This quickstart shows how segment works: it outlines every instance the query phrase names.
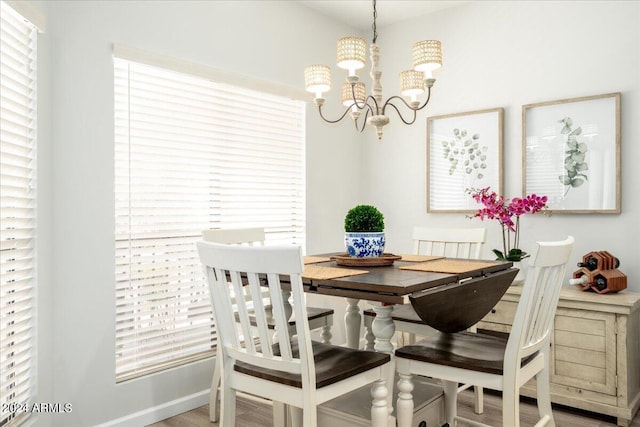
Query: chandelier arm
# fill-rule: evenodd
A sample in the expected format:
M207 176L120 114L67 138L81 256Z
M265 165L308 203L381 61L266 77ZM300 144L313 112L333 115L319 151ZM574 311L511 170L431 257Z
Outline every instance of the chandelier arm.
M370 96L367 97L362 104L358 103L358 100L356 99L355 90L355 84L351 84L352 94L352 99L354 103L355 106L360 110L364 109L367 106L373 115L373 113L371 105L369 105L368 101L370 97L376 105L375 105L377 110L377 104L375 98L374 98Z
M372 110L368 109L365 114L362 124L362 126L359 130L356 122L356 128L361 134L363 131L367 123L367 119L371 111Z
M374 102L375 106L375 110L374 112L374 107L368 102L366 102L367 112L367 116L370 112L371 115L375 115L378 110L378 106L375 99L371 96L370 96L366 99L368 100L369 98Z
M344 112L338 119L334 120L328 119L323 115L322 110L322 106L318 106L319 115L325 122L330 123L337 123L341 121L347 114L350 110L350 107L347 107Z
M396 99L400 100L406 107L412 110L416 110L416 109L412 107L409 103L407 103L405 99L399 96L396 95L389 97L385 102L382 109L382 113L384 116L386 108L388 105L392 106L398 111L397 107L391 102L395 99Z
M396 110L397 114L404 124L409 125L413 124L416 120L417 116L417 112L416 109L411 108L403 99L397 96L396 96L389 98L385 103L384 107L390 106L391 107ZM413 117L410 121L406 121L401 112L396 105L395 105L391 102L390 102L393 98L397 98L403 101L410 109L413 113ZM383 116L384 114L384 109L383 107Z
M392 103L392 100L397 99L401 101L406 107L415 112L419 111L426 107L430 100L431 94L431 89L429 86L427 93L427 97L425 101L421 106L413 108L409 103L407 103L405 99L399 96L393 96L387 99L382 109L382 113L384 116L387 105L391 106L397 111L402 119L399 109Z
M431 87L429 87L427 93L427 97L424 103L419 107L414 110L417 111L421 110L426 107L427 104L429 103L431 95Z
M362 103L359 103L356 97L356 93L355 86L354 82L351 85L351 98L353 101L353 105L355 105L359 110L363 110L365 107L368 108L372 115L378 111L378 101L374 97L370 95L366 97ZM374 107L375 105L376 110L374 113L373 108L369 103L369 100L373 101Z
M373 96L369 95L362 104L358 103L358 102L355 98L355 96L353 97L354 105L360 110L367 108L367 114L370 112L373 116L378 111L378 107L377 102ZM374 107L368 102L369 100L373 101L375 107L375 111L374 112Z
M366 105L368 106L371 111L372 116L373 115L377 114L379 110L379 106L377 101L374 96L370 95L369 94L365 100ZM375 111L374 111L372 106L368 103L369 100L373 101L373 103L375 107Z

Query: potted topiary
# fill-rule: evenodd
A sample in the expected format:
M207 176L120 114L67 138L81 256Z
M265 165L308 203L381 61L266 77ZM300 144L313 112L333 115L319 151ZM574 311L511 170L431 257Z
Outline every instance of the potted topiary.
M345 245L349 256L361 258L368 257L380 257L383 253L385 244L384 225L384 219L383 215L376 207L369 205L359 205L349 210L344 221L345 233Z

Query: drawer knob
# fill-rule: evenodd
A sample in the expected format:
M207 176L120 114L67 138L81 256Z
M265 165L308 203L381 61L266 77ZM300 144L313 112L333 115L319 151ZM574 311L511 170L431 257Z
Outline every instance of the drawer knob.
M496 313L496 309L495 308L491 310L491 314L495 314Z

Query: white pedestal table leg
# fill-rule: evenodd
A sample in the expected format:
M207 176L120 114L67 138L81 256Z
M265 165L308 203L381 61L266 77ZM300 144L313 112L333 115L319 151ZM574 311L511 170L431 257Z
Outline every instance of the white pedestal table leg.
M375 337L375 343L374 347L375 351L393 354L393 346L391 343L391 339L395 332L395 325L392 319L391 315L394 305L373 305L373 308L376 314L372 324L372 331Z
M360 308L358 304L360 299L346 298L348 304L347 307L345 317L346 336L347 340L347 346L350 348L358 349L359 347L361 320Z
M376 314L372 324L372 331L375 337L374 351L387 353L392 355L391 364L387 381L387 386L392 390L395 378L395 360L393 356L394 350L391 340L395 332L395 325L391 316L394 306L390 305L374 304L372 306ZM390 392L387 397L388 410L390 416L393 409L392 397L394 393Z

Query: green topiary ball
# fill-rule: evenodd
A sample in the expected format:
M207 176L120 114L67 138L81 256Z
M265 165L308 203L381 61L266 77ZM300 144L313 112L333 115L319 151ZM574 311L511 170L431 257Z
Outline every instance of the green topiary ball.
M345 232L382 232L384 229L384 216L376 207L369 205L359 205L348 211L344 221Z

